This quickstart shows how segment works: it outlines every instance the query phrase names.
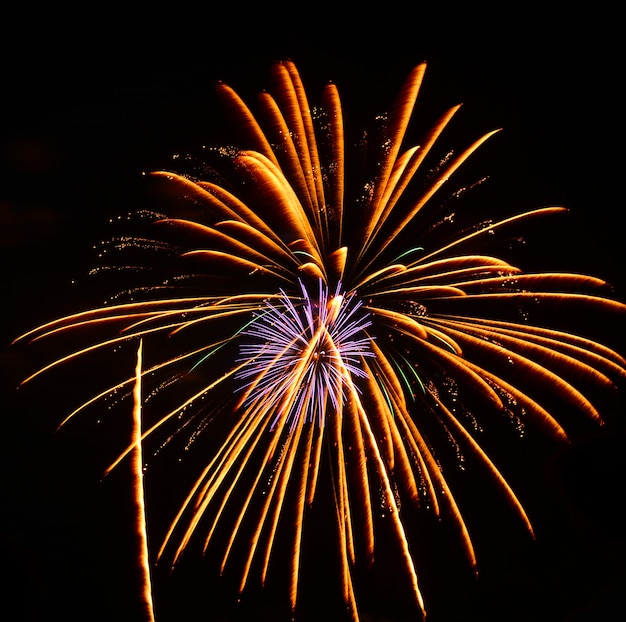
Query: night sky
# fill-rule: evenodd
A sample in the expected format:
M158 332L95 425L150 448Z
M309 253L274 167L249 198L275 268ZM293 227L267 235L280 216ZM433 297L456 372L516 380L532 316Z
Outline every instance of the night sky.
M469 141L498 126L504 130L475 156L493 184L493 212L563 204L571 211L561 226L549 225L531 235L523 267L589 273L613 284L613 297L626 301L623 240L622 99L623 54L617 16L597 4L589 11L535 9L529 3L497 12L477 9L368 9L338 18L336 6L313 5L287 9L187 9L180 3L129 15L126 10L73 14L33 8L14 11L3 20L2 116L0 123L0 242L3 312L2 345L39 323L98 302L100 292L92 290L84 276L93 258L93 248L106 234L108 220L147 202L141 173L171 165L173 155L192 152L222 136L222 121L211 85L221 79L249 99L266 85L270 62L287 58L295 60L312 101L328 79L336 82L351 123L356 126L385 111L411 68L424 59L429 65L417 110L426 124L449 107L463 101L450 140ZM123 471L100 481L110 447L88 418L54 436L55 427L70 404L76 378L68 377L66 385L46 384L30 393L14 390L28 364L27 351L2 350L2 527L0 534L4 570L2 606L18 610L5 619L17 622L78 621L142 622L133 597L137 573L133 565L129 491ZM604 401L606 429L579 427L572 448L564 452L538 441L513 451L523 462L512 468L537 530L535 543L478 487L472 512L478 518L480 579L476 583L466 577L454 553L433 564L433 572L443 583L431 586L432 622L481 621L611 621L613 605L623 613L626 596L626 543L624 527L624 394ZM168 586L156 607L157 622L195 622L221 619L198 604L207 587L194 577L158 577L158 585ZM626 350L623 322L601 335L624 354ZM406 619L374 604L368 622Z

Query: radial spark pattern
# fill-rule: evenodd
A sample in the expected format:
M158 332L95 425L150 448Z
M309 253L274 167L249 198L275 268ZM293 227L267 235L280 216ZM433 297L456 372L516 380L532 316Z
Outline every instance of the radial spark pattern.
M370 134L368 159L362 164L347 147L339 95L334 83L323 88L320 107L312 110L295 65L285 61L272 67L272 88L259 95L255 114L230 87L219 83L217 90L237 128L237 146L210 151L202 179L162 170L149 178L172 199L170 214L157 217L146 238L133 241L156 261L144 263L161 276L132 290L129 299L50 322L20 338L29 341L67 336L70 349L27 379L127 342L143 342L143 386L153 388L146 399L143 443L158 439L159 448L181 437L200 450L205 461L165 535L157 559L177 564L193 541L224 571L232 567L241 592L283 570L271 561L287 548L287 600L296 612L305 545L317 504L332 498L332 513L324 516L335 536L328 548L336 550L342 596L353 619L359 618L357 571L377 560L379 533L391 534L394 572L402 572L417 609L424 610L408 508L417 507L454 525L471 566L476 564L473 542L444 457L469 455L532 533L526 510L482 443L481 429L491 420L512 418L565 442L567 421L558 420L553 407L557 402L597 423L602 419L590 396L611 389L626 376L626 362L618 353L590 339L557 329L563 313L623 314L626 306L603 295L604 282L593 277L566 273L527 273L488 252L488 244L522 222L563 213L562 207L546 207L460 229L440 208L446 198L460 194L449 183L463 163L496 132L486 133L463 150L440 156L440 139L459 107L446 111L416 146L404 146L405 135L426 67L419 64L408 77L374 138ZM132 391L133 376L112 383L79 405L64 422L110 397ZM156 410L148 401L167 394L167 408ZM85 344L77 348L70 337L87 334ZM130 444L112 467L132 451Z
M325 411L340 412L347 393L358 391L351 377L364 378L366 374L359 364L362 356L373 356L367 335L354 339L371 324L366 316L354 316L361 305L359 300L351 309L338 285L335 296L329 297L324 284L320 280L317 300L312 302L304 285L302 289L302 304L297 306L283 291L279 307L268 301L265 307L242 334L253 338L251 342L241 344L240 361L246 364L235 378L245 380L243 406L263 412L265 417L273 416L272 430L284 419L292 432L299 418L325 426Z

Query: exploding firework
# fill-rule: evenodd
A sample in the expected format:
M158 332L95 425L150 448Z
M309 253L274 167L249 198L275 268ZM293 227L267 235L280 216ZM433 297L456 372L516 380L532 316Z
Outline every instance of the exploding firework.
M265 585L273 574L284 578L287 608L297 614L303 576L320 558L333 560L341 598L351 619L359 619L360 581L382 553L405 583L416 611L425 612L417 552L419 535L412 526L415 508L451 525L471 567L477 566L474 545L451 474L461 456L469 456L532 534L531 521L509 482L482 443L482 428L496 418L534 427L558 441L567 441L567 424L555 415L557 403L600 424L602 419L590 396L612 388L626 376L626 361L615 351L591 339L558 329L564 311L604 314L625 313L626 306L603 295L604 282L594 277L567 273L527 273L485 250L497 236L524 222L565 212L562 207L548 207L461 227L441 206L464 195L458 188L447 190L456 172L495 132L483 135L459 153L437 155L440 138L459 108L448 109L415 147L403 144L426 67L422 63L411 72L387 114L367 139L366 157L345 139L340 97L334 83L324 86L319 109L311 107L294 63L280 62L271 67L272 88L260 94L255 112L225 83L216 87L238 131L238 145L210 150L200 173L153 172L149 180L163 190L171 213L155 213L142 235L117 241L136 259L128 273L143 280L106 305L47 323L21 337L21 341L59 340L71 347L24 380L29 383L59 367L141 340L144 368L135 376L119 378L80 403L62 424L104 401L132 394L140 379L146 395L141 443L159 453L170 446L181 452L192 448L203 460L164 533L154 561L174 566L191 550L202 550L224 574L234 577L238 594ZM131 458L139 443L135 438L109 468ZM306 545L309 536L332 551L326 557Z

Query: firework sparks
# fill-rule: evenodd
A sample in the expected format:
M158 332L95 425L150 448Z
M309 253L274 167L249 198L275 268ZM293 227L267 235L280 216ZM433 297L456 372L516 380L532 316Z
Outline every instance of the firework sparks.
M284 417L292 431L298 419L304 416L307 421L317 421L323 428L326 410L339 412L345 399L346 390L351 394L358 389L351 380L352 376L363 378L367 376L359 364L362 356L374 356L369 346L369 337L351 338L362 334L371 323L363 317L352 318L359 307L359 302L350 310L339 290L331 299L320 280L319 293L315 303L311 301L306 288L302 288L303 306L300 312L283 291L281 308L267 302L267 310L263 310L242 334L252 336L255 342L242 344L239 359L247 364L237 375L237 379L253 378L248 385L244 384L245 394L241 407L258 409L267 413L276 412L276 418L271 427Z
M147 622L154 622L154 615L150 571L149 548L148 549L143 479L143 455L141 443L141 412L142 396L141 385L142 363L142 344L140 340L137 352L137 358L135 372L135 383L133 389L133 426L132 435L134 448L133 452L133 473L135 481L136 522L140 544L139 560L142 573L144 590L142 596Z
M448 109L417 146L405 147L405 136L425 71L423 63L413 70L393 103L363 178L354 189L346 180L356 174L346 146L341 102L335 84L325 85L319 111L313 114L295 65L286 61L272 66L273 89L259 95L257 115L230 87L219 83L217 90L241 133L241 147L215 150L220 165L200 179L164 170L150 177L180 199L182 214L155 218L155 242L141 245L167 254L166 274L158 284L132 291L133 299L51 321L19 338L30 341L87 332L97 337L36 370L25 382L94 353L141 339L146 352L162 357L134 378L123 378L77 406L64 423L113 394L126 391L143 381L174 400L119 457L112 468L147 440L185 436L191 444L214 428L221 434L212 451L168 528L157 558L176 564L193 541L217 559L220 571L235 565L241 594L253 580L265 585L279 546L289 549L287 600L293 613L297 610L304 543L316 503L328 489L332 492L332 527L338 544L341 594L353 619L358 619L358 586L354 569L371 564L377 554L377 535L384 524L394 539L398 562L418 610L425 611L412 539L405 521L405 506L420 506L454 525L470 566L477 566L470 530L441 460L435 452L441 433L477 461L531 534L531 522L515 491L482 445L480 432L466 403L483 412L514 413L559 441L567 441L567 421L559 421L550 408L555 398L597 423L602 418L586 389L611 390L626 377L626 361L617 352L590 339L520 317L530 307L548 315L571 307L604 314L626 313L626 305L602 295L604 282L591 276L563 273L529 274L483 250L492 235L520 223L564 212L562 207L540 208L461 230L433 227L437 202L462 164L496 132L489 132L458 153L432 164L439 140L460 107Z

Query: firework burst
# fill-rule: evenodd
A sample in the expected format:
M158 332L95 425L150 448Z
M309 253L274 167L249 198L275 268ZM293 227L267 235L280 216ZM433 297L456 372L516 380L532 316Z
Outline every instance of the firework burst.
M201 177L166 171L151 173L150 181L163 187L176 213L156 216L146 239L131 238L130 245L149 254L157 280L127 292L128 299L49 322L19 338L25 342L87 334L84 346L73 347L28 377L29 384L43 373L123 344L142 342L145 365L139 376L150 397L167 395L165 409L146 408L142 444L158 439L159 448L182 436L189 447L209 438L202 450L205 462L167 529L156 558L174 566L193 542L218 564L221 574L232 568L240 594L252 583L263 585L286 559L286 598L293 613L297 610L307 532L314 531L315 506L330 498L332 511L325 517L334 536L341 596L351 617L358 620L358 573L376 560L381 531L391 536L394 572L402 572L416 609L425 611L408 508L419 507L454 526L470 566L476 567L474 547L462 508L438 451L472 456L531 534L531 522L516 493L481 443L481 425L493 414L535 425L556 440L567 441L567 422L557 420L551 407L558 402L600 424L601 416L588 394L611 389L626 376L626 362L617 352L588 338L560 330L545 319L571 309L602 314L625 313L626 306L601 294L606 283L591 276L565 273L527 273L484 250L495 234L529 220L562 213L563 207L542 208L460 229L436 209L457 190L445 190L456 172L495 132L480 137L462 151L438 158L436 146L459 106L446 111L415 147L403 143L426 67L422 63L411 72L368 148L373 149L358 183L360 162L349 158L339 95L334 83L324 86L319 110L311 107L294 63L281 61L272 67L273 88L260 94L255 113L228 85L216 87L239 132L239 146L212 150ZM135 376L111 384L79 404L63 423L114 394L132 393ZM136 441L123 450L110 469L132 454ZM529 314L540 310L542 322L533 322Z

